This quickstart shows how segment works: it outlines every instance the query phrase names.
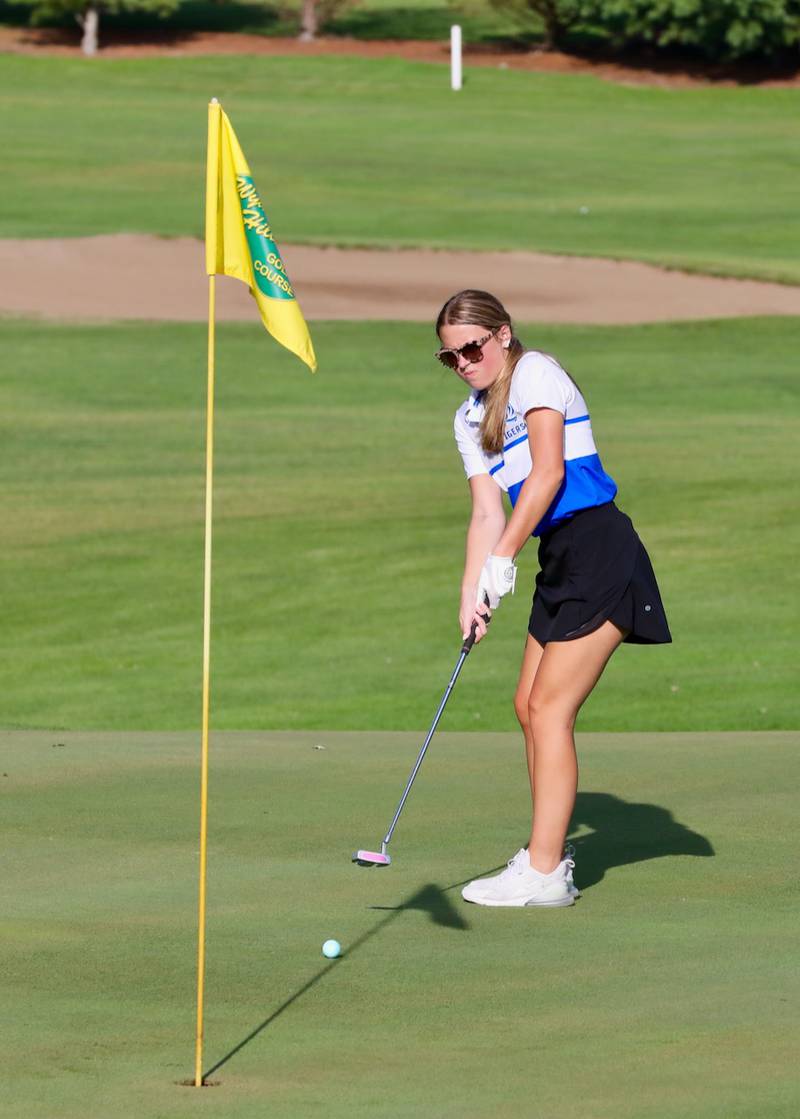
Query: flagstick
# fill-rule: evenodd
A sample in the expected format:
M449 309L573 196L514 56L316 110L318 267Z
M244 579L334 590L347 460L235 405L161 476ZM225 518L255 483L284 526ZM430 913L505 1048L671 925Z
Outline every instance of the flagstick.
M200 846L198 948L197 989L197 1018L195 1072L195 1087L202 1087L204 982L205 976L205 942L206 908L208 786L208 741L209 719L210 664L211 551L212 539L214 370L215 354L215 275L210 275L209 280L208 366L206 457L206 492L203 649L201 781Z

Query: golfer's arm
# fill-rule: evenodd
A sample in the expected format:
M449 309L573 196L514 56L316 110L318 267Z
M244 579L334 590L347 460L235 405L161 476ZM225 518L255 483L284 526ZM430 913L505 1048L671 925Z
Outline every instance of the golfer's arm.
M462 581L462 592L476 593L480 573L487 556L491 553L506 527L506 519L502 502L502 491L489 475L476 475L469 480L472 502L472 511L467 531L464 574Z
M493 549L495 555L516 557L551 504L562 483L564 475L563 445L564 441L564 418L558 411L542 408L527 412L526 420L533 467L521 489L511 516L502 535Z

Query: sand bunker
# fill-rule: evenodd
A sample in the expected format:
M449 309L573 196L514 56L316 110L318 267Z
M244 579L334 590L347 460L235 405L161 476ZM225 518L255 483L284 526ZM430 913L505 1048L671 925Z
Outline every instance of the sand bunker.
M495 291L518 320L559 323L620 324L757 315L800 315L800 287L687 274L637 263L521 252L478 253L422 250L353 250L284 245L283 256L307 319L432 321L447 296L469 285ZM203 321L207 313L207 283L202 242L189 238L165 239L147 235L123 234L78 239L0 240L0 312L79 321L138 319L169 321ZM255 309L245 286L234 280L220 278L217 285L217 316L220 321L252 320Z

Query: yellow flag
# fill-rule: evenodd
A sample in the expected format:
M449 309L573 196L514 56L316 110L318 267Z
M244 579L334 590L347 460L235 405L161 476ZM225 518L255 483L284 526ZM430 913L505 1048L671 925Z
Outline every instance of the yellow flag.
M206 206L206 269L208 275L223 274L236 278L247 284L256 301L264 325L275 339L298 356L315 372L317 363L309 332L279 252L245 158L229 120L219 104L215 101L209 104Z

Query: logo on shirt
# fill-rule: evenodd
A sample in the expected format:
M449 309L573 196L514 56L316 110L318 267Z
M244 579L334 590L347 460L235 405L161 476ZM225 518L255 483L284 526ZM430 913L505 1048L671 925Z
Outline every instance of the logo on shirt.
M505 428L505 439L506 443L514 439L527 430L525 422L518 422Z

